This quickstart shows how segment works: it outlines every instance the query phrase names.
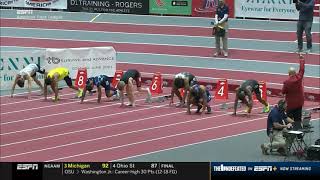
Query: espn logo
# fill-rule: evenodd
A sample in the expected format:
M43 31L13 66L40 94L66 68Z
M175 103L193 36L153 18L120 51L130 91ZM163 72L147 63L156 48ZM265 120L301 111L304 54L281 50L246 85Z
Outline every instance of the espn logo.
M38 170L39 168L38 164L17 164L17 170Z
M272 171L273 170L272 166L254 166L254 171Z

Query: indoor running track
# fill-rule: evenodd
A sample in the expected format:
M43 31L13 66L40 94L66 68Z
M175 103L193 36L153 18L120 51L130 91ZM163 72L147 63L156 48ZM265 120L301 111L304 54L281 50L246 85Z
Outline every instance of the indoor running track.
M262 105L256 102L251 117L242 116L241 111L237 118L231 116L231 110L221 110L220 105L225 102L221 100L212 103L213 114L199 114L186 115L186 109L168 107L169 101L149 104L145 102L145 94L137 95L137 108L119 107L119 101L108 101L104 98L101 104L96 104L96 94L87 97L84 104L80 104L78 99L73 99L75 92L69 89L63 89L60 95L61 99L57 104L50 101L44 101L42 96L39 96L39 92L34 92L31 99L26 99L26 94L20 94L12 98L8 96L1 96L1 161L113 161L191 144L235 135L248 132L264 129L266 122L266 114L261 114ZM315 108L319 103L306 101L305 108ZM230 94L228 107L233 107L231 102L234 97ZM274 104L278 99L269 97L269 103ZM319 114L315 114L312 118L319 119ZM166 88L164 93L159 95L169 94ZM240 107L239 111L244 110Z

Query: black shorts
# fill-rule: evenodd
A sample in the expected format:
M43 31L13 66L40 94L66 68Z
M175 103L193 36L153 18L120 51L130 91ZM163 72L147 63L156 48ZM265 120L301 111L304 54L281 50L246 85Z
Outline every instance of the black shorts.
M38 71L30 76L33 78L36 77L36 73L44 74L45 73L45 69L41 68L40 67L38 64L36 64L38 68Z
M253 90L258 98L258 96L261 97L261 93L258 85L258 88L254 88Z
M134 79L136 82L137 87L141 87L142 86L142 82L141 77L139 72L139 76L134 78Z
M137 87L141 87L141 76L140 72L134 69L130 69L121 77L120 81L124 81L126 85L127 83L128 85L128 81L130 77L131 78L135 80L136 82Z
M43 74L45 73L45 69L40 67L38 64L36 64L38 68L38 72L37 70L38 73Z
M68 76L67 75L64 79L67 85L70 87L72 86L72 79Z

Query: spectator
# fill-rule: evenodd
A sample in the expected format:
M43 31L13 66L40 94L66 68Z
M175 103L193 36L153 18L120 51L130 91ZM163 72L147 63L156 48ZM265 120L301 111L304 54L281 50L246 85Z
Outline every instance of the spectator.
M293 120L287 117L286 113L285 112L287 105L286 101L282 99L283 100L279 100L278 105L273 108L272 109L268 116L267 125L267 134L270 139L270 142L262 144L261 145L262 153L266 155L268 155L271 149L277 149L278 152L283 155L287 155L287 151L290 146L291 140L286 140L283 135L284 129L288 129L292 128L292 126Z
M303 82L303 78L305 67L305 62L304 58L300 54L300 66L299 73L297 74L294 68L290 67L288 72L289 76L289 77L283 84L282 92L285 96L288 105L287 110L287 115L295 121L294 128L297 129L301 128L301 126L302 106L304 105L304 97Z
M216 49L216 51L214 55L215 57L221 54L223 54L225 58L226 57L228 56L228 21L229 7L225 4L224 0L219 0L218 5L216 12L215 18L214 27L220 29L217 31L224 32L222 33L218 33L220 32L215 33ZM221 51L220 42L220 38L222 39L223 47L223 51Z
M311 31L313 20L313 11L315 3L315 1L313 0L297 0L295 3L296 8L299 12L299 19L297 25L297 32L298 48L297 52L300 53L303 51L303 31L305 31L307 42L307 48L306 53L310 53L312 49L312 36Z

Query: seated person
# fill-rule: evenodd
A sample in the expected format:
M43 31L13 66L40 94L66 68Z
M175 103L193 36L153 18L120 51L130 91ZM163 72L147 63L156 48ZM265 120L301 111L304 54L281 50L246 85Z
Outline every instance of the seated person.
M236 89L236 96L234 104L234 111L233 115L236 115L236 112L238 104L238 100L239 100L247 106L247 108L246 112L249 114L250 114L253 106L253 102L252 97L253 92L255 93L258 101L264 105L263 112L266 113L270 111L270 109L269 105L266 101L261 98L261 93L259 87L259 83L255 80L247 80L241 84L239 88Z
M188 72L182 72L180 73L175 75L173 82L173 86L171 92L171 100L169 104L169 105L173 104L174 93L175 94L176 94L180 101L180 103L175 107L182 107L184 106L186 97L189 91L191 86L197 82L197 81L194 75ZM182 98L181 95L179 91L180 88L184 88L184 94Z
M287 155L288 148L292 142L288 140L290 139L285 139L284 134L284 130L290 129L292 128L292 124L294 121L288 117L287 116L285 112L286 110L287 104L285 100L281 99L280 101L279 99L278 105L273 108L272 109L268 116L267 125L267 134L268 136L271 140L271 142L265 143L261 145L262 153L266 155L268 155L271 149L277 149L277 151L283 155Z
M111 97L114 95L117 95L117 89L112 86L112 81L113 77L109 77L105 75L98 75L100 76L91 77L87 79L85 88L83 89L83 93L81 98L81 102L79 103L83 103L84 97L85 99L86 91L92 92L91 91L93 90L94 86L97 86L98 93L98 97L97 102L100 103L101 101L101 86L105 89L105 93L106 97L110 98Z
M197 110L196 113L201 113L207 109L207 112L205 113L210 114L211 112L211 108L209 104L208 104L211 100L211 95L209 91L205 86L197 84L195 84L190 88L190 92L188 96L187 103L187 113L190 114L191 114L190 108L192 108L189 106L193 105L197 106Z

